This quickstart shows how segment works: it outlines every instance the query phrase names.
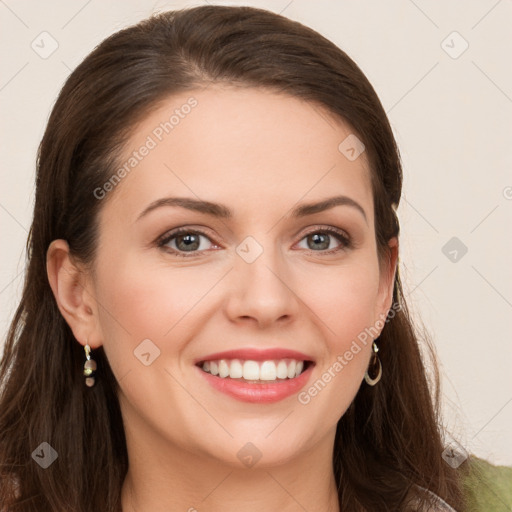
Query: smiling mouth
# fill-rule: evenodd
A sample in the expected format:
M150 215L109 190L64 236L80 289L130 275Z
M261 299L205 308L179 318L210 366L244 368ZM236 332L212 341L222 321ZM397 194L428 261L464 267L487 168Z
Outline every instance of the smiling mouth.
M202 361L196 365L205 372L220 378L229 379L250 383L265 383L272 382L287 381L295 378L302 374L314 362L287 358L285 359L280 359L260 361L235 359L226 359Z

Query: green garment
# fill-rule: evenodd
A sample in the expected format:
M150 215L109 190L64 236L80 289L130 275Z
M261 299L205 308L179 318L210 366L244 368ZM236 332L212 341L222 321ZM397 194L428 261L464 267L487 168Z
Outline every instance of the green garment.
M469 463L465 469L465 475L463 481L464 492L467 497L467 512L512 512L512 467L500 466L495 466L484 460L475 457L471 457Z

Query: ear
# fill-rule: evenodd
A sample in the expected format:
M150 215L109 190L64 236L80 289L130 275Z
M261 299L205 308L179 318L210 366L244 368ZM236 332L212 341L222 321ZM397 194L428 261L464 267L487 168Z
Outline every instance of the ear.
M62 315L70 327L76 339L83 345L89 344L92 349L98 348L101 344L101 334L99 326L97 305L87 273L74 262L70 254L69 247L65 240L60 239L52 241L47 252L46 264L48 279L59 309Z
M398 262L398 253L399 246L397 237L393 237L388 244L389 250L387 260L381 264L378 297L376 307L376 322L379 320L385 321L389 311L392 306L394 285Z

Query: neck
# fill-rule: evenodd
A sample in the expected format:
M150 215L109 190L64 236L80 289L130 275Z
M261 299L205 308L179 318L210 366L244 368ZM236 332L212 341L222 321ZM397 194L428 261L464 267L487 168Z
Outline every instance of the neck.
M339 512L338 495L332 465L332 439L326 439L307 452L302 452L290 461L278 465L244 468L237 467L207 456L185 451L179 447L169 446L163 451L161 445L141 442L141 437L137 437L137 443L130 443L127 436L129 469L121 491L122 512L167 512L171 510L198 512L205 510L212 512L259 512L263 510L271 512L296 512L306 510L310 512Z

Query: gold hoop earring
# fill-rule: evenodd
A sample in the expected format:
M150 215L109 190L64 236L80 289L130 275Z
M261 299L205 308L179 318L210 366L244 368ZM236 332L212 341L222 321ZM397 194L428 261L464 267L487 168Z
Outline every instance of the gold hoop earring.
M377 355L378 347L374 341L372 346L373 352L371 360L368 369L365 373L364 378L367 384L371 386L375 386L380 380L382 375L382 366L380 360ZM376 369L376 375L373 379L368 372L371 368L372 372Z
M86 378L85 377L85 382L86 386L90 387L94 386L95 382L95 374L97 367L96 362L90 357L91 349L87 343L84 348L86 356L86 360L84 366L83 374Z

